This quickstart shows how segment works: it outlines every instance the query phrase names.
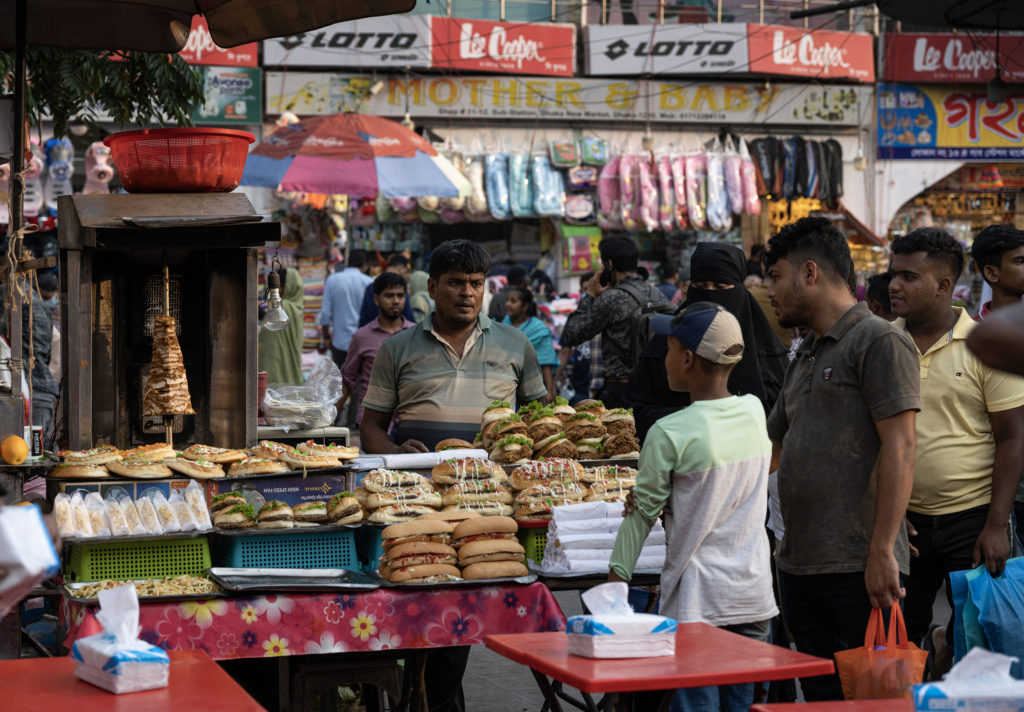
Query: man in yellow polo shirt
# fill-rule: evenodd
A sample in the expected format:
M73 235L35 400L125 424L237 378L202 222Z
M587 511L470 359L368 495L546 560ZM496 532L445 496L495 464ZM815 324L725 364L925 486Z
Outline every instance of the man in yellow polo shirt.
M964 264L963 248L951 235L937 228L923 228L894 240L890 297L897 326L906 329L919 351L921 409L916 422L917 442L914 482L907 515L910 543L919 553L912 557L904 611L910 640L920 640L930 625L935 595L949 572L971 568L984 562L993 576L1001 574L1011 550L1010 519L1014 497L1021 477L1020 454L1024 445L1024 378L994 370L982 364L966 346L966 337L976 324L963 308L952 306L952 293ZM948 625L944 636L934 635L937 668L944 667L944 646L952 650L952 625Z

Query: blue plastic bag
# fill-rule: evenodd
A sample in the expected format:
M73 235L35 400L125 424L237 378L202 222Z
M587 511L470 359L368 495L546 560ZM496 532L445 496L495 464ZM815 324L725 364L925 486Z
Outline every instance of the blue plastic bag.
M998 653L1019 658L1010 670L1016 679L1024 679L1024 670L1020 661L1024 659L1024 557L1007 560L1005 571L994 579L983 565L969 571L952 572L950 576L954 605L955 660L960 660L972 647L981 646Z
M950 585L954 606L954 660L959 661L973 647L982 647L986 649L990 649L988 641L978 620L979 610L970 596L969 583L969 578L977 578L985 569L984 565L975 569L950 572Z

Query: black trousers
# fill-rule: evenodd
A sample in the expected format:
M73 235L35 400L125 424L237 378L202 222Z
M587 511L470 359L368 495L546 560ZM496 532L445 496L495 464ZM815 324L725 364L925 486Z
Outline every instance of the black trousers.
M611 409L625 407L625 392L628 387L628 382L616 382L605 382L600 392L598 397L603 403L607 409Z
M946 596L952 611L952 597L948 582L948 573L971 568L975 543L985 524L990 506L984 505L959 512L935 516L907 512L907 519L918 532L909 542L918 549L920 555L911 558L910 575L907 582L907 597L905 603L905 618L909 639L918 643L926 635L932 621L932 611L936 595L944 582L947 583ZM953 617L952 612L946 628L946 643L953 646Z
M427 654L425 670L425 683L429 712L451 712L456 709L455 705L469 656L470 646L459 646L432 649Z
M351 436L358 434L356 419L356 415L358 406L357 402L359 390L359 384L357 380L356 386L350 395L344 425L349 428L351 432ZM340 371L347 357L347 351L338 350L332 344L330 348L332 359ZM336 423L340 423L342 413L339 412L336 417Z
M836 652L862 646L871 606L866 590L863 572L830 574L796 575L778 571L783 615L798 651L831 660ZM842 700L844 694L837 674L799 679L806 701Z

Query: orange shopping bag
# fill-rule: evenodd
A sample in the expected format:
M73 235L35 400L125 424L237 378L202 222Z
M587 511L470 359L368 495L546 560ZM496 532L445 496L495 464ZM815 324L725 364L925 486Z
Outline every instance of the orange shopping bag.
M863 647L842 651L835 654L837 667L845 698L852 700L900 698L909 695L911 686L922 682L927 656L927 652L907 640L907 634L901 609L898 603L894 603L890 617L888 632L886 637L882 609L873 609L869 619Z

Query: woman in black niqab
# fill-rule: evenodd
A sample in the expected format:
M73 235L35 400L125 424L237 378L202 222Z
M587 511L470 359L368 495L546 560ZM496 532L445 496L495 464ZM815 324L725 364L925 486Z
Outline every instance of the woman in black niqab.
M744 338L744 356L729 375L729 391L736 395L752 394L760 398L768 414L778 397L788 363L787 350L779 339L757 301L743 285L746 274L746 260L742 249L729 244L703 242L698 244L691 258L691 283L680 310L695 302L710 302L722 305L738 319ZM689 394L673 392L669 389L664 360L668 352L667 337L655 335L645 349L636 368L633 372L625 396L633 409L639 438L643 440L648 430L657 420L690 404Z

